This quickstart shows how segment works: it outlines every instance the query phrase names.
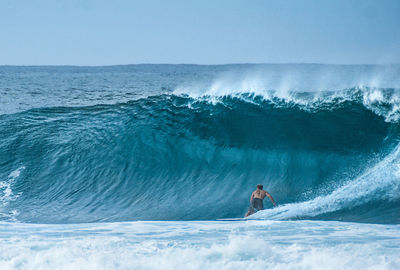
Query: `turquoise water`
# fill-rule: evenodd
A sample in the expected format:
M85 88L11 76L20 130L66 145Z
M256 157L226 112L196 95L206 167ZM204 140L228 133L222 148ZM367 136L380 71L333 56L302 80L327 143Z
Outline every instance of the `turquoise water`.
M0 67L0 229L0 269L111 269L175 269L184 264L188 269L223 268L230 269L259 268L268 263L271 269L363 269L395 269L399 268L400 183L399 141L400 137L400 65L377 66L295 65L234 65L212 66L180 65L144 65L97 67ZM275 209L265 201L266 210L257 213L244 221L216 221L225 218L241 218L247 210L250 193L261 182L279 204Z

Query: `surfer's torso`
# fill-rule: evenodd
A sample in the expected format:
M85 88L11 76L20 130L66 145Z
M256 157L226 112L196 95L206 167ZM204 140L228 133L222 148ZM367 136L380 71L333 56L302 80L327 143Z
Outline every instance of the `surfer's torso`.
M254 191L252 195L253 198L258 198L262 200L267 196L266 193L266 191L258 189Z

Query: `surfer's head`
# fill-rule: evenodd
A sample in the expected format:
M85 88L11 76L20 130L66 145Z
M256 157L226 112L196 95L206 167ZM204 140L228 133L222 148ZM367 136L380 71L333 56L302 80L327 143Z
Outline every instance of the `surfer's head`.
M262 184L258 184L257 186L257 190L258 189L262 190L263 189L263 185Z

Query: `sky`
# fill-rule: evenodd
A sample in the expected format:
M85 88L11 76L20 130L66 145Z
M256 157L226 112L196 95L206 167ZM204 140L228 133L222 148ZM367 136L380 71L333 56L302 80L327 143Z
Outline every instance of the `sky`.
M170 0L166 1L144 0L140 1L130 0L0 0L0 65L105 65L151 63L225 64L230 63L320 63L343 64L383 64L400 63L400 0L247 0Z

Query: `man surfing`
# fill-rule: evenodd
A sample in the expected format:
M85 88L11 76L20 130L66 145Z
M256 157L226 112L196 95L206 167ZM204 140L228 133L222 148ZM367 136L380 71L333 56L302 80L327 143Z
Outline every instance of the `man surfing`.
M257 188L252 194L250 200L250 206L248 211L245 216L246 217L253 214L258 211L264 209L263 203L263 199L267 196L271 201L274 206L276 206L276 204L273 198L267 191L263 190L263 185L258 183Z

